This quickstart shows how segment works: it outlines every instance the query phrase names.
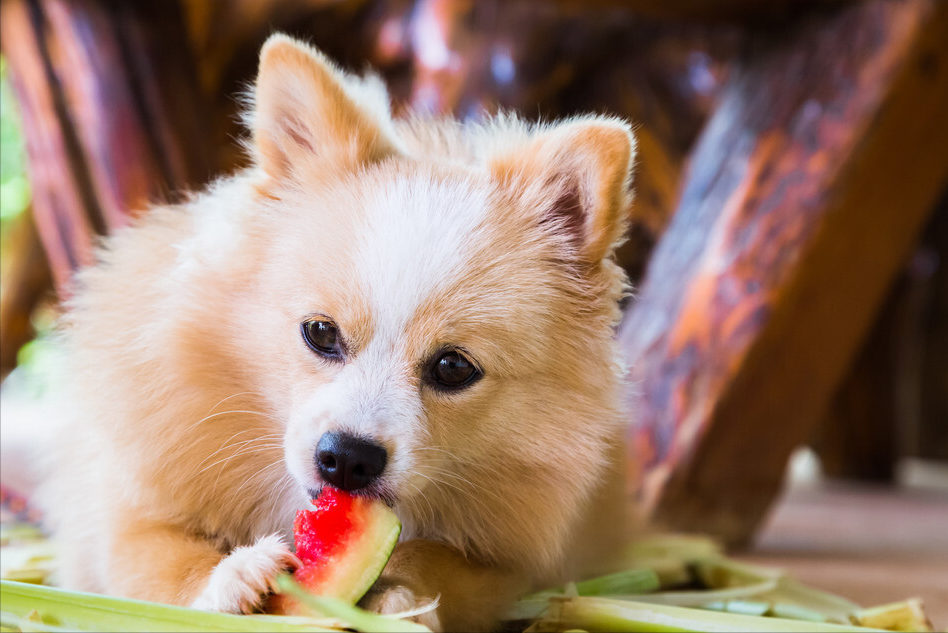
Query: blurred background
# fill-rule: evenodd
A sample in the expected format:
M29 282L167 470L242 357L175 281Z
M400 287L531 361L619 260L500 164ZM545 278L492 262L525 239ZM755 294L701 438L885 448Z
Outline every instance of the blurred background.
M156 4L113 0L0 0L0 142L0 227L2 231L0 357L5 499L28 497L31 426L27 402L40 394L45 338L76 268L90 261L94 241L157 202L170 201L246 163L235 140L245 135L238 122L240 96L253 79L259 45L276 29L307 39L351 71L376 70L390 87L396 114L411 110L475 120L503 108L533 120L591 111L615 114L635 121L639 146L629 238L617 256L637 287L617 336L632 367L628 397L637 412L628 427L636 471L630 484L645 513L661 527L712 534L754 559L788 567L799 577L869 604L918 593L927 598L935 622L948 620L948 324L948 2L937 0L589 0L349 0L167 0Z

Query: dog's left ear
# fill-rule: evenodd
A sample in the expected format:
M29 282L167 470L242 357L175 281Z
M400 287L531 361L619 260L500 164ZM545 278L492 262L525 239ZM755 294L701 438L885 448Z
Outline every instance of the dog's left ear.
M387 94L380 80L375 77L358 78L341 71L319 51L286 35L275 34L268 39L261 50L258 75L254 91L254 108L250 123L258 161L268 176L275 178L291 175L296 167L312 160L328 160L334 165L351 168L379 160L396 152Z
M494 174L508 189L512 189L537 216L540 223L560 238L577 258L588 263L597 263L609 255L624 233L631 196L630 188L635 151L635 141L630 125L618 119L590 116L539 129L526 143L495 157L490 166Z

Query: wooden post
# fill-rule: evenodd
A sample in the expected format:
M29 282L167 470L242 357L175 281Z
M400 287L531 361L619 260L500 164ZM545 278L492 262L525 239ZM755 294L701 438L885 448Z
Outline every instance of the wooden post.
M207 129L201 118L207 116L187 52L186 32L177 3L110 3L93 0L4 0L0 7L0 31L23 121L33 191L35 219L60 293L67 289L73 270L91 261L93 237L125 223L130 215L154 201L167 200L173 191L204 182L210 175Z
M93 234L106 228L100 210L90 199L87 180L73 129L60 115L66 108L62 94L57 90L52 73L52 62L43 42L37 36L37 23L42 20L34 6L24 0L6 0L0 4L0 41L9 63L11 84L17 97L30 167L34 217L49 260L56 285L61 288L67 285L73 270L90 261ZM81 164L73 170L72 163Z
M747 541L780 486L788 454L812 432L948 178L948 3L929 0L873 0L797 25L783 37L769 36L737 69L693 154L677 212L657 248L637 300L618 334L632 367L629 394L638 411L634 431L644 504L656 522L673 528L709 531L734 544Z

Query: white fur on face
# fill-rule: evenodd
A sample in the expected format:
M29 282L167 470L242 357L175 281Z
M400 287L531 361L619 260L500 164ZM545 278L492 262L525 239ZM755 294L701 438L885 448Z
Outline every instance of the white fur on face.
M367 292L367 299L373 307L376 327L382 339L392 344L397 342L422 303L434 293L453 284L464 272L479 228L485 220L487 212L487 193L483 190L466 184L399 179L372 201L367 213L369 219L358 248L357 273Z
M467 183L396 178L365 198L364 221L357 228L348 285L361 295L354 299L368 307L373 337L361 349L353 350L332 380L318 387L291 412L286 439L288 469L303 486L311 489L320 485L313 458L316 444L325 432L338 431L373 440L386 447L389 458L383 478L385 488L398 496L400 485L417 466L412 449L423 445L428 433L420 390L419 373L428 353L458 341L424 341L422 349L409 349L406 333L426 299L454 284L466 271L467 261L487 215L487 191Z

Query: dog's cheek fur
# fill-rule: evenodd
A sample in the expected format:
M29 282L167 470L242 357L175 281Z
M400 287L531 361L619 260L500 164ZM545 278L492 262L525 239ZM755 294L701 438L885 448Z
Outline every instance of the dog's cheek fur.
M485 402L458 415L442 416L438 406L428 408L436 445L454 454L458 463L440 462L430 476L445 483L413 506L419 517L408 535L443 540L476 558L514 569L528 570L531 577L539 579L557 575L564 563L565 545L593 493L607 471L606 438L577 429L582 425L599 424L592 416L616 419L615 411L596 406L584 410L585 398L553 399L550 394L562 385L538 384L528 380L493 390L488 397L502 399L502 406ZM436 428L439 417L444 427Z
M624 418L619 401L621 369L614 355L612 328L618 315L617 302L625 288L623 272L606 260L595 265L571 265L562 241L540 222L535 209L523 208L523 197L504 191L490 198L490 210L467 247L465 265L456 278L419 305L404 338L421 342L438 336L440 322L454 314L462 315L452 331L459 340L470 342L471 350L484 366L486 376L468 390L449 395L422 387L431 452L419 451L419 475L412 481L424 494L408 497L403 505L408 537L441 538L474 557L530 572L536 578L555 576L564 563L566 544L596 491L617 466L610 448L620 440Z

